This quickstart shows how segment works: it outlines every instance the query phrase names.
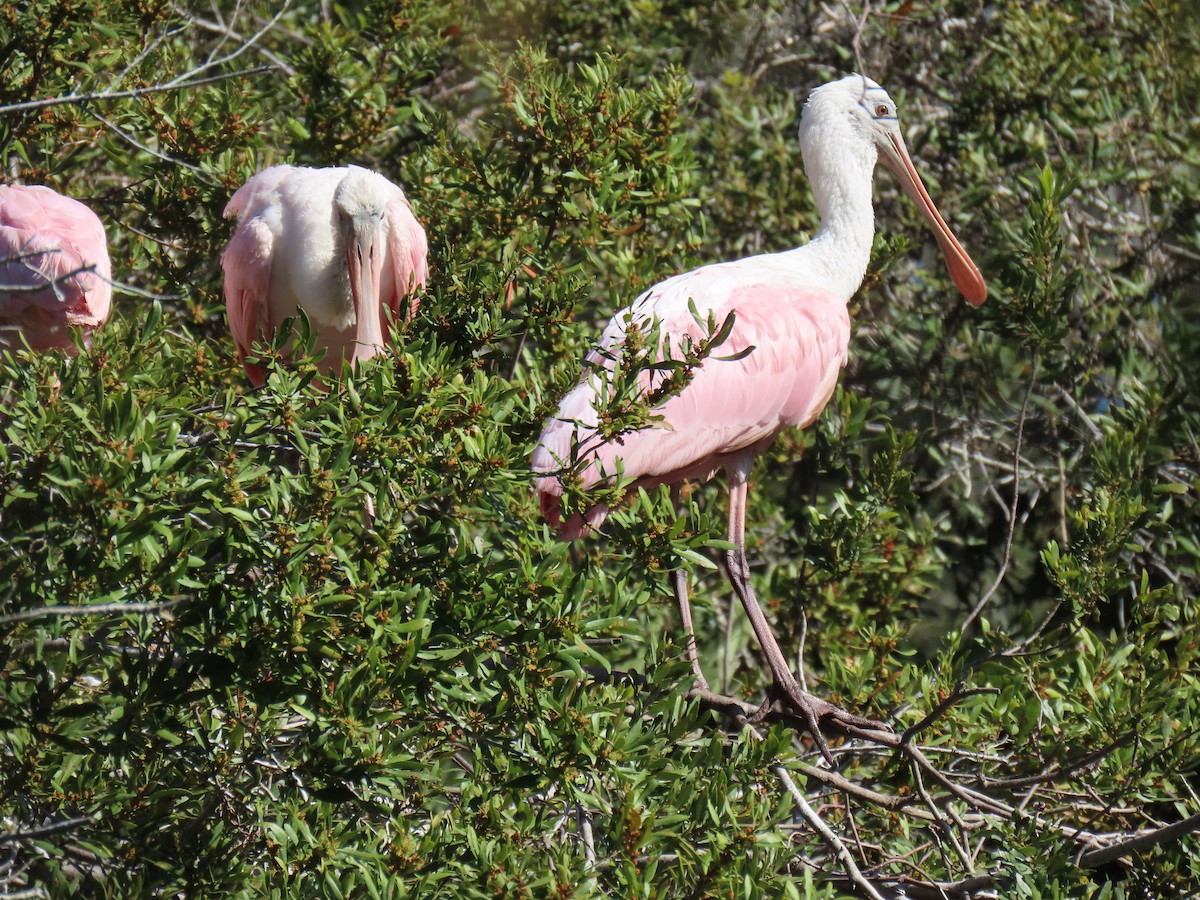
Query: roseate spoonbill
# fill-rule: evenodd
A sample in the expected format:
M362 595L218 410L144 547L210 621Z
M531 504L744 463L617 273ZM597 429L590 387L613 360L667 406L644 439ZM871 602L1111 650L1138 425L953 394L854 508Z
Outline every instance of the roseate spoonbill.
M833 759L818 725L823 718L854 727L882 727L801 690L753 592L745 550L747 482L755 458L782 429L811 424L830 398L847 356L850 328L847 304L862 282L869 260L874 230L872 183L874 164L881 158L928 220L957 287L972 305L984 303L987 291L981 274L937 211L913 165L898 125L896 106L886 91L871 79L855 75L816 88L807 100L799 129L800 147L822 224L810 243L792 250L710 265L669 278L644 293L612 319L589 358L592 370L564 399L544 428L532 462L543 515L569 540L598 526L608 511L600 505L562 521L563 475L573 468L584 490L616 477L618 459L634 486L676 485L683 479L708 479L725 468L729 485L727 574L750 620L774 679L770 696L802 719L826 758ZM648 332L657 321L660 339L677 349L686 335L695 341L707 336L689 306L703 319L710 314L719 324L732 312L736 319L725 343L695 370L691 382L659 408L663 420L651 427L606 441L597 430L602 367L611 370L631 323ZM672 580L697 689L708 691L697 659L685 572L677 569ZM654 384L645 374L638 385L647 392Z
M303 309L316 330L317 345L328 350L321 367L324 372L380 353L394 317L410 318L417 308L416 293L428 276L426 236L401 189L378 173L356 166L313 169L280 164L257 173L235 192L225 209L225 217L238 216L239 222L222 257L225 296L230 327L251 382L260 387L265 381L265 366L244 361L255 341L277 329L285 319Z
M107 320L111 306L111 267L103 225L93 211L80 202L43 186L13 186L0 186L0 349L22 347L22 337L34 351L59 347L74 352L75 346L68 328L81 327L85 340Z

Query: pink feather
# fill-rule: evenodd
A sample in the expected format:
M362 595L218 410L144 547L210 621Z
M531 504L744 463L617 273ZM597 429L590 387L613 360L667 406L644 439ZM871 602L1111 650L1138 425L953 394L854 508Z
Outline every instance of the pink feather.
M727 464L731 455L763 448L784 428L811 424L828 401L847 357L850 327L845 300L827 292L797 286L745 261L706 267L668 281L646 293L632 308L637 321L659 319L660 336L677 348L685 334L698 341L705 334L687 306L690 299L703 319L711 312L718 326L731 311L736 320L727 340L698 368L688 386L657 409L664 421L611 442L602 441L596 433L596 376L584 380L563 399L557 415L547 423L532 461L543 515L570 540L601 524L607 510L599 506L561 523L562 484L557 475L569 460L573 440L585 447L587 461L580 473L584 490L616 474L619 459L624 477L634 479L635 486L652 486L690 478L706 480ZM618 350L624 330L615 319L601 340L599 349L611 355ZM752 349L740 359L722 359ZM640 386L650 390L648 374ZM605 357L593 351L592 363Z
M104 229L98 217L82 203L43 186L0 186L0 348L22 346L22 337L34 351L59 347L70 351L75 348L69 329L78 326L86 339L107 320L111 307L111 266Z
M347 262L347 221L337 207L338 188L353 175L375 203L383 236L376 257L371 250L372 277L364 314L378 317L378 333L387 337L396 318L409 319L417 309L417 293L428 279L426 236L401 189L376 173L353 166L316 169L283 165L269 168L250 178L230 199L224 215L238 217L238 224L222 257L226 303L230 328L250 379L256 386L265 383L265 367L245 362L255 342L271 334L303 308L316 332L317 346L328 350L321 366L324 371L374 355L378 345L366 346L360 339L358 312L349 306L349 297L369 290L365 283L353 285Z

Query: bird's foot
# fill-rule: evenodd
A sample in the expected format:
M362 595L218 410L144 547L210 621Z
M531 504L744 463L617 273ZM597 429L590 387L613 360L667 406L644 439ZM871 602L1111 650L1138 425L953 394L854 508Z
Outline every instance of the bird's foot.
M803 690L795 680L790 678L777 680L760 708L750 721L759 721L766 715L774 700L778 700L785 709L799 717L811 735L821 753L832 766L835 762L822 730L823 722L843 731L847 729L890 732L892 728L886 723L857 715Z

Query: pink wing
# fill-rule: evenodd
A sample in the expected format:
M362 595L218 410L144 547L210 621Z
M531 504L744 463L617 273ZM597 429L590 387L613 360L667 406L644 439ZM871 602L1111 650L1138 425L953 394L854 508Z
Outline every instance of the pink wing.
M585 489L616 473L619 458L625 475L646 486L692 478L709 479L732 455L761 446L787 426L805 426L817 417L831 396L846 358L850 326L845 301L831 294L776 284L746 284L732 289L723 303L711 307L718 326L732 310L736 323L727 341L697 370L690 385L660 408L662 424L623 437L620 443L600 443L595 431L595 384L584 381L564 399L557 418L547 425L533 460L534 471L547 474L536 480L544 515L552 524L558 521L562 485L554 475L570 457L573 438L588 448L589 464L580 472ZM699 339L704 333L689 313L676 313L660 326L675 348L685 333ZM564 537L577 536L584 528L578 517L563 526ZM606 511L597 507L586 516L589 525L596 526ZM739 361L715 358L735 355L750 347L755 348ZM694 282L680 286L696 289Z
M401 192L387 205L388 233L388 244L394 269L395 295L388 299L388 304L397 320L403 314L403 319L408 320L416 313L419 303L417 294L428 280L427 241L425 231L411 211L407 198ZM405 298L409 298L407 309L401 310Z
M9 340L2 331L19 330L35 351L53 347L74 348L67 326L82 327L86 336L106 322L111 308L111 267L103 224L86 205L43 186L0 186L0 345L21 343Z
M268 290L270 281L274 235L266 222L256 216L239 223L222 257L224 273L224 288L229 324L245 369L252 383L257 387L265 383L265 367L245 361L255 341L271 328L268 306ZM240 212L239 197L252 184L248 181L233 197L226 209L225 216Z

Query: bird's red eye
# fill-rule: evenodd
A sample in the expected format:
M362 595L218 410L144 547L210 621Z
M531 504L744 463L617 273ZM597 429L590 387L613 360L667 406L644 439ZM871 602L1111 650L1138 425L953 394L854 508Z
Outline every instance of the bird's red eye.
M879 104L876 108L876 115L882 117L889 115L889 108L884 104Z

